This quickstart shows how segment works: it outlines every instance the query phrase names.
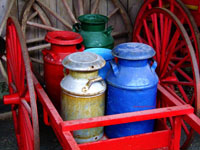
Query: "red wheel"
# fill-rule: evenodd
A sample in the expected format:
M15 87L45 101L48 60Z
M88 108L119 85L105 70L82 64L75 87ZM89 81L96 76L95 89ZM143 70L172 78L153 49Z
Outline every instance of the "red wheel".
M189 36L195 51L198 64L199 64L200 54L200 42L199 31L195 21L193 17L187 7L179 0L148 0L144 2L139 11L137 15L137 17L135 21L133 33L137 28L137 26L140 22L144 13L147 11L148 11L153 8L158 7L165 8L171 11L181 22L184 26ZM164 20L162 19L161 18L160 23L160 28L164 28L163 27L162 25ZM168 26L170 26L167 28L171 28L171 21L169 20ZM163 33L161 33L161 41L163 38ZM160 17L162 18L162 15Z
M39 134L38 119L36 101L31 69L30 62L26 45L20 26L17 20L11 17L7 20L6 41L7 68L9 89L10 95L4 97L4 104L12 104L12 109L15 131L18 145L19 149L26 150L39 150Z
M187 103L195 106L196 112L198 115L200 111L200 98L198 93L199 89L199 72L196 58L192 44L188 35L182 24L176 16L170 11L164 8L153 8L141 15L141 20L138 24L133 33L133 41L137 41L145 43L150 45L156 50L156 54L155 58L158 63L158 66L156 70L160 80L160 84L167 89L167 90L184 104ZM192 138L193 130L192 128L188 129L186 124L182 121L182 127L185 132L185 142L182 146L182 148L186 148Z

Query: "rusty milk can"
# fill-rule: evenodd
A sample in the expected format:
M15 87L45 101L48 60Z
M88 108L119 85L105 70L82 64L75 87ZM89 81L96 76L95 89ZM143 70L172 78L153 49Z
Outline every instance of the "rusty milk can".
M65 68L69 69L69 74L63 78L60 84L62 90L61 95L61 115L64 120L75 120L100 116L104 116L105 106L105 95L106 85L104 81L98 74L98 70L102 68L105 64L105 60L100 56L93 53L87 52L78 52L69 55L64 59L62 63ZM103 127L99 127L97 128L93 128L81 130L73 131L73 135L77 143L83 143L87 142L96 141L100 139L103 135Z
M48 95L57 109L59 112L60 110L60 95L61 91L60 86L60 82L64 76L63 71L62 60L68 55L75 52L84 50L84 46L81 44L83 40L83 39L80 34L74 32L68 31L54 31L52 32L48 32L45 38L47 42L51 43L51 49L49 50L46 49L42 51L43 55L44 65L44 78L46 87L46 91Z

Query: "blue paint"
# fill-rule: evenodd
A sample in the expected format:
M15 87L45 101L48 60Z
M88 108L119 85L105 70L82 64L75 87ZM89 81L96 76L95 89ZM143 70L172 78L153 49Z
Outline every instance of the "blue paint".
M115 58L113 57L110 49L104 48L91 48L84 50L87 52L91 52L99 55L103 57L106 62L106 64L103 68L99 70L99 74L104 80L106 77L107 72L111 69L109 62L113 59Z
M155 55L155 51L149 46L144 44L136 43L125 43L121 44L114 48L112 52L114 56L118 57L118 65L114 61L110 62L112 69L108 73L106 78L107 80L108 86L107 101L106 114L109 115L122 113L139 111L143 110L154 109L156 106L156 98L157 90L158 78L155 71L157 65L155 61L151 66L149 59ZM118 125L107 126L105 129L106 135L110 138L114 138L152 132L154 128L154 120L147 120L149 121L144 121L124 124Z

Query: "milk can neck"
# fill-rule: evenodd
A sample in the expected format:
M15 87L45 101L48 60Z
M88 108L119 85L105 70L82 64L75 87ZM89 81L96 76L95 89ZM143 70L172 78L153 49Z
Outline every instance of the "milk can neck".
M51 44L51 50L58 53L74 52L76 51L76 45L63 45L55 44Z
M118 59L118 61L119 65L131 67L141 67L147 65L148 61L147 59L143 60L130 60L122 59Z
M100 23L102 24L94 24L90 23L92 24L87 23L83 23L81 24L82 26L82 30L87 31L94 31L92 32L97 31L104 31L105 29L105 24Z
M98 71L88 71L90 72L83 71L85 72L81 71L75 71L69 70L69 74L74 78L79 79L90 79L98 76Z

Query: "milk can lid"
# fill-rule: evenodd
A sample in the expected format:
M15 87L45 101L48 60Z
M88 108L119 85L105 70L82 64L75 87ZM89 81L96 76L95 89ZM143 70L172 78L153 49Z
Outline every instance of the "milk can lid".
M155 53L154 49L150 46L146 44L133 42L128 42L130 43L125 43L117 45L112 51L112 54L116 57L123 59L132 60L140 60L152 58L155 54Z
M93 71L97 70L101 68L105 65L105 60L100 56L96 54L89 52L75 52L77 53L73 53L65 57L62 63L64 67L70 70L77 71Z
M79 44L84 41L83 40L82 36L78 33L77 33L70 31L50 31L52 32L48 32L45 37L45 40L50 43L60 45L70 45Z
M108 22L108 17L107 17L103 15L97 14L85 14L87 15L82 15L78 17L78 20L83 23L94 24L104 24Z

